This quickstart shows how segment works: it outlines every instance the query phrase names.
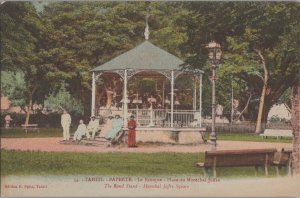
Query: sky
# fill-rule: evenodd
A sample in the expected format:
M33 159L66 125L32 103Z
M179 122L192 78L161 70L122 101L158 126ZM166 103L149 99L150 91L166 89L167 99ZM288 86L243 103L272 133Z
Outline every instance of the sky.
M39 12L43 11L44 7L45 6L49 4L49 1L32 1L33 4L37 10Z

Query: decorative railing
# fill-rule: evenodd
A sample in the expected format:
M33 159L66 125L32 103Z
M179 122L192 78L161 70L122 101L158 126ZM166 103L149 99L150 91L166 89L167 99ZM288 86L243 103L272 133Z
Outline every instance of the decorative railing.
M150 110L152 109L130 109L129 111L130 115L134 115L135 117L135 119L139 127L163 127L167 124L165 122L166 114L167 110L161 109L156 109Z
M171 127L171 109L128 109L128 120L130 115L134 115L137 123L138 127ZM200 115L198 110L174 110L173 115L173 127L197 127L201 126L206 128L206 131L211 131L211 119L201 119L202 125L198 122ZM229 121L223 123L219 120L216 124L215 128L216 132L229 132L236 133L234 132L245 133L254 133L256 124L255 122L251 122L245 121L237 123L229 123ZM123 118L123 108L102 108L98 110L98 114L102 123L105 122L108 116L112 116L119 115ZM263 124L263 128L271 128L290 129L292 124L288 123L268 123L267 125ZM223 119L224 121L227 119ZM193 120L196 119L196 121Z
M171 110L169 109L152 109L154 110L148 109L131 109L129 110L130 114L131 114L135 115L135 119L138 124L138 126L153 127L170 127L171 125ZM192 125L192 122L195 126L194 120L196 118L198 122L199 117L199 113L198 111L188 110L174 110L173 115L173 127L188 127Z
M128 117L129 119L130 115L134 115L137 123L139 127L171 127L171 110L169 109L128 109ZM173 113L173 127L192 127L200 126L199 122L200 116L199 111L189 110L174 110ZM120 107L120 109L114 108L116 109L109 109L101 108L103 109L99 109L98 114L102 117L106 118L109 116L113 116L118 115L123 116L123 111Z

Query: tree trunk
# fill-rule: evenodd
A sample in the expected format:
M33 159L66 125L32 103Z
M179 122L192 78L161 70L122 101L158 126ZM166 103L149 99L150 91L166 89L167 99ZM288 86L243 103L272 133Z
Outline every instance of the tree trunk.
M29 100L29 102L27 106L28 108L27 109L26 116L25 125L28 125L29 123L30 116L32 104L33 103L32 99L32 95L34 94L30 93L28 94Z
M292 169L293 173L300 174L300 77L298 81L294 86L293 88L292 107L292 117L293 137L293 150L292 157L293 155L292 162Z
M26 105L24 106L20 106L21 110L25 113L27 113L26 109Z
M265 99L263 111L262 116L261 122L261 126L262 132L266 127L266 126L268 118L268 114L270 110L273 105L273 102L272 104L267 100Z
M249 104L252 97L252 95L251 93L244 108L241 112L237 119L239 122L239 120L242 116L243 114L246 110L247 109L248 109Z
M265 82L262 90L262 93L260 98L259 109L257 119L255 133L258 134L262 132L262 122L263 112L264 104L266 89L266 87Z
M258 113L256 126L255 133L258 134L262 132L262 119L264 107L265 96L266 94L268 79L268 71L267 69L265 60L260 50L255 50L261 58L262 64L264 71L263 86L261 96L260 98L259 109Z

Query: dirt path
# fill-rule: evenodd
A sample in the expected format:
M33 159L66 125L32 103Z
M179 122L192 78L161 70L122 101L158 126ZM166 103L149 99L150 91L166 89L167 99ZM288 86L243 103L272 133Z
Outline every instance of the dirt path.
M211 149L211 146L209 144L187 145L174 145L164 144L160 145L154 144L141 144L136 148L129 148L125 145L121 145L109 147L107 143L103 142L98 146L74 145L60 144L59 142L62 138L53 137L51 138L1 138L1 149L14 150L46 151L63 152L115 152L143 152L147 153L164 152L187 152L191 153L198 152L203 152ZM282 148L292 148L292 143L280 143L258 142L232 141L218 141L217 150L243 149L275 148L278 150Z

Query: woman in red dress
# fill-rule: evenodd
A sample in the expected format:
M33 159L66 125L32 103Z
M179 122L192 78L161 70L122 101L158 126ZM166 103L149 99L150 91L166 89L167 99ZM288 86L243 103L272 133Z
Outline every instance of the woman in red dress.
M133 114L130 118L130 119L128 123L128 147L136 147L136 130L135 132L136 126L136 120L135 122Z

